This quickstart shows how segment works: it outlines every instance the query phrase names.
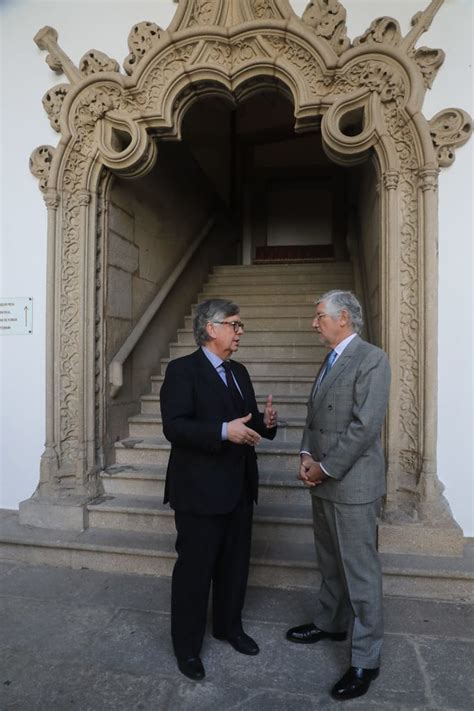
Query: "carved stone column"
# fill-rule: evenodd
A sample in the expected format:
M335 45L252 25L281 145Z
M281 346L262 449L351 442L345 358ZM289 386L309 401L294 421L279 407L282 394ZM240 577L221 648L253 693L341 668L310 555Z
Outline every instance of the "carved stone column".
M419 516L425 527L433 528L431 535L451 540L452 545L462 546L461 531L454 521L448 504L442 493L444 488L437 475L436 451L437 433L437 385L438 381L437 362L437 344L438 338L437 315L438 311L437 286L438 262L438 168L430 166L420 170L420 198L426 238L424 244L424 317L425 321L424 376L424 396L425 422L421 473L417 490Z
M52 189L48 189L43 193L48 215L47 262L46 327L46 400L45 406L46 432L45 450L41 458L40 471L40 480L38 490L38 494L48 494L51 480L57 475L58 465L58 454L55 446L54 421L53 417L55 396L54 377L54 361L53 357L54 349L55 299L54 291L56 280L55 269L56 225L57 211L60 203L58 193Z
M385 517L398 513L398 495L399 447L399 381L400 377L399 360L400 341L399 336L400 311L399 276L400 245L399 204L398 188L400 176L398 171L385 171L382 177L383 188L381 197L382 223L381 232L384 237L382 245L381 274L383 301L381 305L382 319L382 339L392 366L392 374L391 391L386 421L387 465L387 493L385 509Z

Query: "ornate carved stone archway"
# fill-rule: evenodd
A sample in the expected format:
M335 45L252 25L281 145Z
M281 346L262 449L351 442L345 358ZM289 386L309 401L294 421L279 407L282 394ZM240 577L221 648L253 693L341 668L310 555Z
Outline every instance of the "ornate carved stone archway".
M413 18L411 30L403 37L395 18L377 18L365 33L351 42L346 34L344 7L336 0L311 1L302 18L297 17L286 0L182 0L167 31L148 21L132 27L124 75L116 61L94 49L86 53L77 68L58 45L56 30L46 26L34 37L39 48L47 50L49 67L70 79L50 89L42 101L53 127L62 135L58 147L41 146L32 153L31 170L39 179L49 213L47 363L47 438L38 490L22 511L25 523L33 507L46 506L48 525L82 526L83 503L98 493L97 446L100 391L105 387L100 309L96 308L100 286L100 210L104 176L111 173L131 177L145 174L153 165L159 151L156 138L179 139L182 119L188 107L201 96L215 94L236 101L269 85L276 85L294 101L295 131L321 130L325 152L343 166L363 161L371 151L378 165L382 210L382 260L381 285L383 296L382 342L392 361L394 380L387 425L388 492L385 516L393 536L403 535L405 520L417 521L416 535L433 548L434 525L445 524L442 540L459 541L459 531L452 520L436 473L437 311L437 178L439 169L454 162L454 149L470 139L472 119L460 109L446 109L427 121L421 110L425 92L432 84L445 56L442 50L415 46L421 35L429 27L443 0L434 0ZM361 131L355 136L344 133L347 118L357 114Z

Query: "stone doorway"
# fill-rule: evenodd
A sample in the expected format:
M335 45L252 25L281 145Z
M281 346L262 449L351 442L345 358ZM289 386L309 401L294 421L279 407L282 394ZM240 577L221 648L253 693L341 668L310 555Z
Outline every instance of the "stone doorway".
M218 208L228 223L217 233L210 264L270 264L351 262L359 297L366 307L366 337L380 345L380 206L375 155L369 156L359 167L339 166L324 154L320 128L299 135L294 132L294 107L289 98L276 88L256 92L239 104L212 97L198 100L184 116L181 141L159 142L156 165L145 177L133 179L112 179L107 196L107 277L105 290L106 364L110 363L189 240L197 230L204 215ZM113 463L113 443L126 435L128 416L135 414L140 396L149 388L149 376L156 372L160 358L167 357L168 344L183 321L182 308L189 308L203 271L185 274L186 290L182 279L172 307L165 302L163 312L150 325L127 364L121 395L106 400L104 467ZM313 284L312 297L316 297L320 286Z
M32 170L40 179L49 213L49 257L48 336L47 439L38 491L21 509L23 523L47 520L49 526L82 527L84 504L98 493L98 475L104 450L104 406L109 386L108 355L105 338L103 237L106 233L110 176L140 179L153 169L163 141L183 139L186 118L198 100L220 98L233 105L276 88L292 99L295 132L305 141L320 132L325 155L336 165L363 172L360 188L368 197L357 205L379 211L380 234L372 235L380 267L374 292L379 306L376 331L391 360L394 374L392 396L387 421L388 491L383 538L403 550L460 551L460 533L449 512L436 471L437 176L439 168L454 161L454 149L469 139L472 121L461 109L447 109L428 121L421 112L424 93L431 86L444 57L442 50L414 47L432 21L442 0L435 0L414 18L412 30L404 37L394 18L378 18L364 34L350 42L345 29L345 11L341 4L310 3L301 20L285 0L254 1L215 0L204 3L194 0L179 3L175 18L166 31L150 22L133 27L129 39L130 53L124 65L127 77L120 73L118 63L97 50L88 51L76 68L58 45L56 31L44 27L35 38L39 47L49 51L49 63L65 73L71 83L59 85L45 95L44 104L53 126L63 135L59 147L42 146L31 155ZM290 203L317 189L304 178L292 201L290 180L270 187L265 235L260 214L254 222L254 203L244 195L241 259L251 262L258 247L279 247L285 242L278 213L282 189ZM230 204L237 199L238 185L228 186ZM298 240L307 239L303 219ZM334 240L334 249L345 249L343 241ZM378 194L376 208L367 198Z

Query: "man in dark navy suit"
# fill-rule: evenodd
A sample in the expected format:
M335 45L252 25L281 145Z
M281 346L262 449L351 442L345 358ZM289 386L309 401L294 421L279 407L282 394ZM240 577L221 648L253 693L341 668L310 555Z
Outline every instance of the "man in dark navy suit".
M172 588L171 631L174 650L180 671L191 679L202 679L206 674L199 655L205 631L210 584L213 588L213 634L215 638L228 641L238 652L249 655L259 654L258 644L243 631L242 617L249 567L253 503L257 501L258 474L255 448L262 436L272 440L276 432L277 415L269 394L263 414L259 412L249 374L244 366L229 359L237 351L244 326L240 320L239 307L233 302L222 299L210 299L198 305L194 321L194 334L198 349L190 355L170 361L160 395L164 434L172 444L166 479L164 503L169 502L175 512L177 560L173 571Z

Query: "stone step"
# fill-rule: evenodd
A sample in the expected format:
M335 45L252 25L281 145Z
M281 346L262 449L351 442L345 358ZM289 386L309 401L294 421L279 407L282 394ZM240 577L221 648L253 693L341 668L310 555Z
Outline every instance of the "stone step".
M274 405L278 411L280 419L293 418L306 418L308 396L281 396L273 395ZM142 396L141 401L141 413L145 415L160 415L160 402L159 395L151 395ZM257 394L257 401L260 411L263 411L266 401L267 394L274 393L270 390L263 396Z
M156 414L138 414L129 418L129 434L131 438L163 438L162 420L161 416ZM294 444L295 446L300 444L302 437L304 422L304 418L295 418L283 420L279 416L278 431L275 439L280 442Z
M115 443L116 465L150 466L163 467L167 465L170 451L170 444L166 439L157 437L153 438L127 438ZM266 470L272 470L291 474L296 476L299 468L299 443L288 443L263 440L256 449L260 467Z
M313 362L322 362L328 353L327 348L319 344L315 337L313 344L287 344L289 345L280 344L276 345L262 344L247 345L244 336L235 358L243 362L252 360L256 357L261 359L266 358L270 369L272 366L271 361L275 359L284 359L291 362L295 359L309 360L313 358ZM176 343L170 343L169 348L171 360L192 353L196 347L195 345L183 345Z
M143 465L122 465L117 464L109 466L105 471L101 471L101 478L104 488L105 495L115 495L152 496L163 499L166 474L166 465L159 466Z
M154 497L163 500L166 474L166 466L157 467L142 465L143 466L112 465L101 473L105 496L116 496L120 495L142 497ZM284 504L308 506L309 496L308 491L297 478L295 473L287 473L278 471L266 470L261 466L259 474L259 503L263 505Z
M222 283L215 283L213 280L206 283L203 288L203 293L209 296L205 298L220 297L225 293L226 296L222 298L229 298L227 295L232 295L231 298L239 303L241 295L256 296L266 295L270 297L288 295L290 296L297 295L304 297L308 295L312 303L318 294L334 289L341 289L348 290L353 287L353 280L348 277L337 280L331 278L310 282L301 282L287 283L286 280L275 281L274 283L261 283L258 278L255 283L230 283L223 280Z
M252 379L252 383L257 396L265 396L269 393L273 393L274 397L298 396L307 400L313 384L316 370L312 376L279 375L255 375ZM151 376L152 392L151 396L143 396L150 397L158 395L164 379L163 375Z
M235 294L227 288L219 291L219 294L206 290L198 294L198 302L217 297L236 301L240 307L242 312L247 305L268 305L269 302L275 305L310 305L314 308L315 299L319 293L318 289L311 291L297 292L295 291L282 293L273 289L273 293L249 293L245 290L241 293Z
M306 303L301 302L297 303L279 302L275 304L272 298L270 305L267 300L256 302L246 300L245 303L239 298L239 303L243 305L241 311L243 320L247 320L252 317L264 318L271 317L286 317L305 318L311 321L314 316L315 310L314 299ZM192 315L194 315L197 304L194 304L192 308Z
M247 321L245 321L245 329L244 333L241 337L241 346L267 345L274 346L289 345L296 347L303 345L308 345L321 347L318 337L315 331L308 327L308 322L305 328L300 330L278 331L273 331L265 329L260 329L252 330L247 327ZM196 347L194 336L192 330L179 329L177 332L178 336L177 344ZM325 349L326 354L328 349Z
M78 531L39 528L19 524L17 511L2 510L0 514L0 553L2 558L37 564L42 564L75 569L87 568L107 572L117 572L158 576L171 576L176 556L174 534L140 533L110 529L89 529ZM474 574L472 570L472 545L467 547L463 557L381 554L384 590L386 595L470 602L474 600ZM291 541L253 540L249 584L282 588L303 588L318 589L320 581L313 543L295 543Z
M297 478L297 468L292 473L278 470L267 470L263 464L261 459L259 459L259 505L264 506L277 504L281 506L290 505L295 505L307 508L309 517L311 514L311 499L309 491Z
M313 381L323 361L323 358L316 359L312 358L306 359L298 357L290 361L284 358L273 358L270 363L269 358L240 358L240 351L238 360L245 365L253 381L256 376L267 376L271 374L271 378L285 376L289 377L294 376L305 376ZM170 361L169 357L168 359L161 359L161 367L162 375L164 375L167 365Z
M324 289L329 288L336 288L340 283L353 284L353 276L351 271L332 271L325 273L298 272L281 274L282 273L250 272L244 273L236 271L225 274L211 274L206 283L218 286L227 285L230 287L247 285L251 287L255 285L263 285L267 284L280 286L283 283L287 285L298 285L302 284L314 288L315 284L318 288Z
M314 304L306 310L308 311L307 315L301 315L299 311L293 315L283 316L259 316L260 307L256 315L250 315L248 305L245 309L245 333L248 335L253 332L266 331L272 332L281 331L294 331L300 334L306 332L311 333L315 338L315 333L312 329L312 322L314 314ZM186 331L192 331L193 327L193 316L186 316L184 325Z
M114 447L115 451L116 465L125 465L163 467L167 466L170 452L170 445L168 441L163 438L130 438L130 437L115 443Z
M351 262L334 262L282 264L236 265L223 265L215 266L211 272L213 275L220 276L237 274L246 275L271 275L276 274L284 276L299 274L308 274L312 275L321 274L353 274L353 268Z
M172 534L175 532L174 513L168 506L163 504L161 498L152 496L142 497L122 495L98 497L87 506L90 528L115 529L146 533ZM310 543L313 539L311 509L309 503L305 506L282 504L259 505L255 507L253 521L253 536L255 540L290 540L301 543Z

